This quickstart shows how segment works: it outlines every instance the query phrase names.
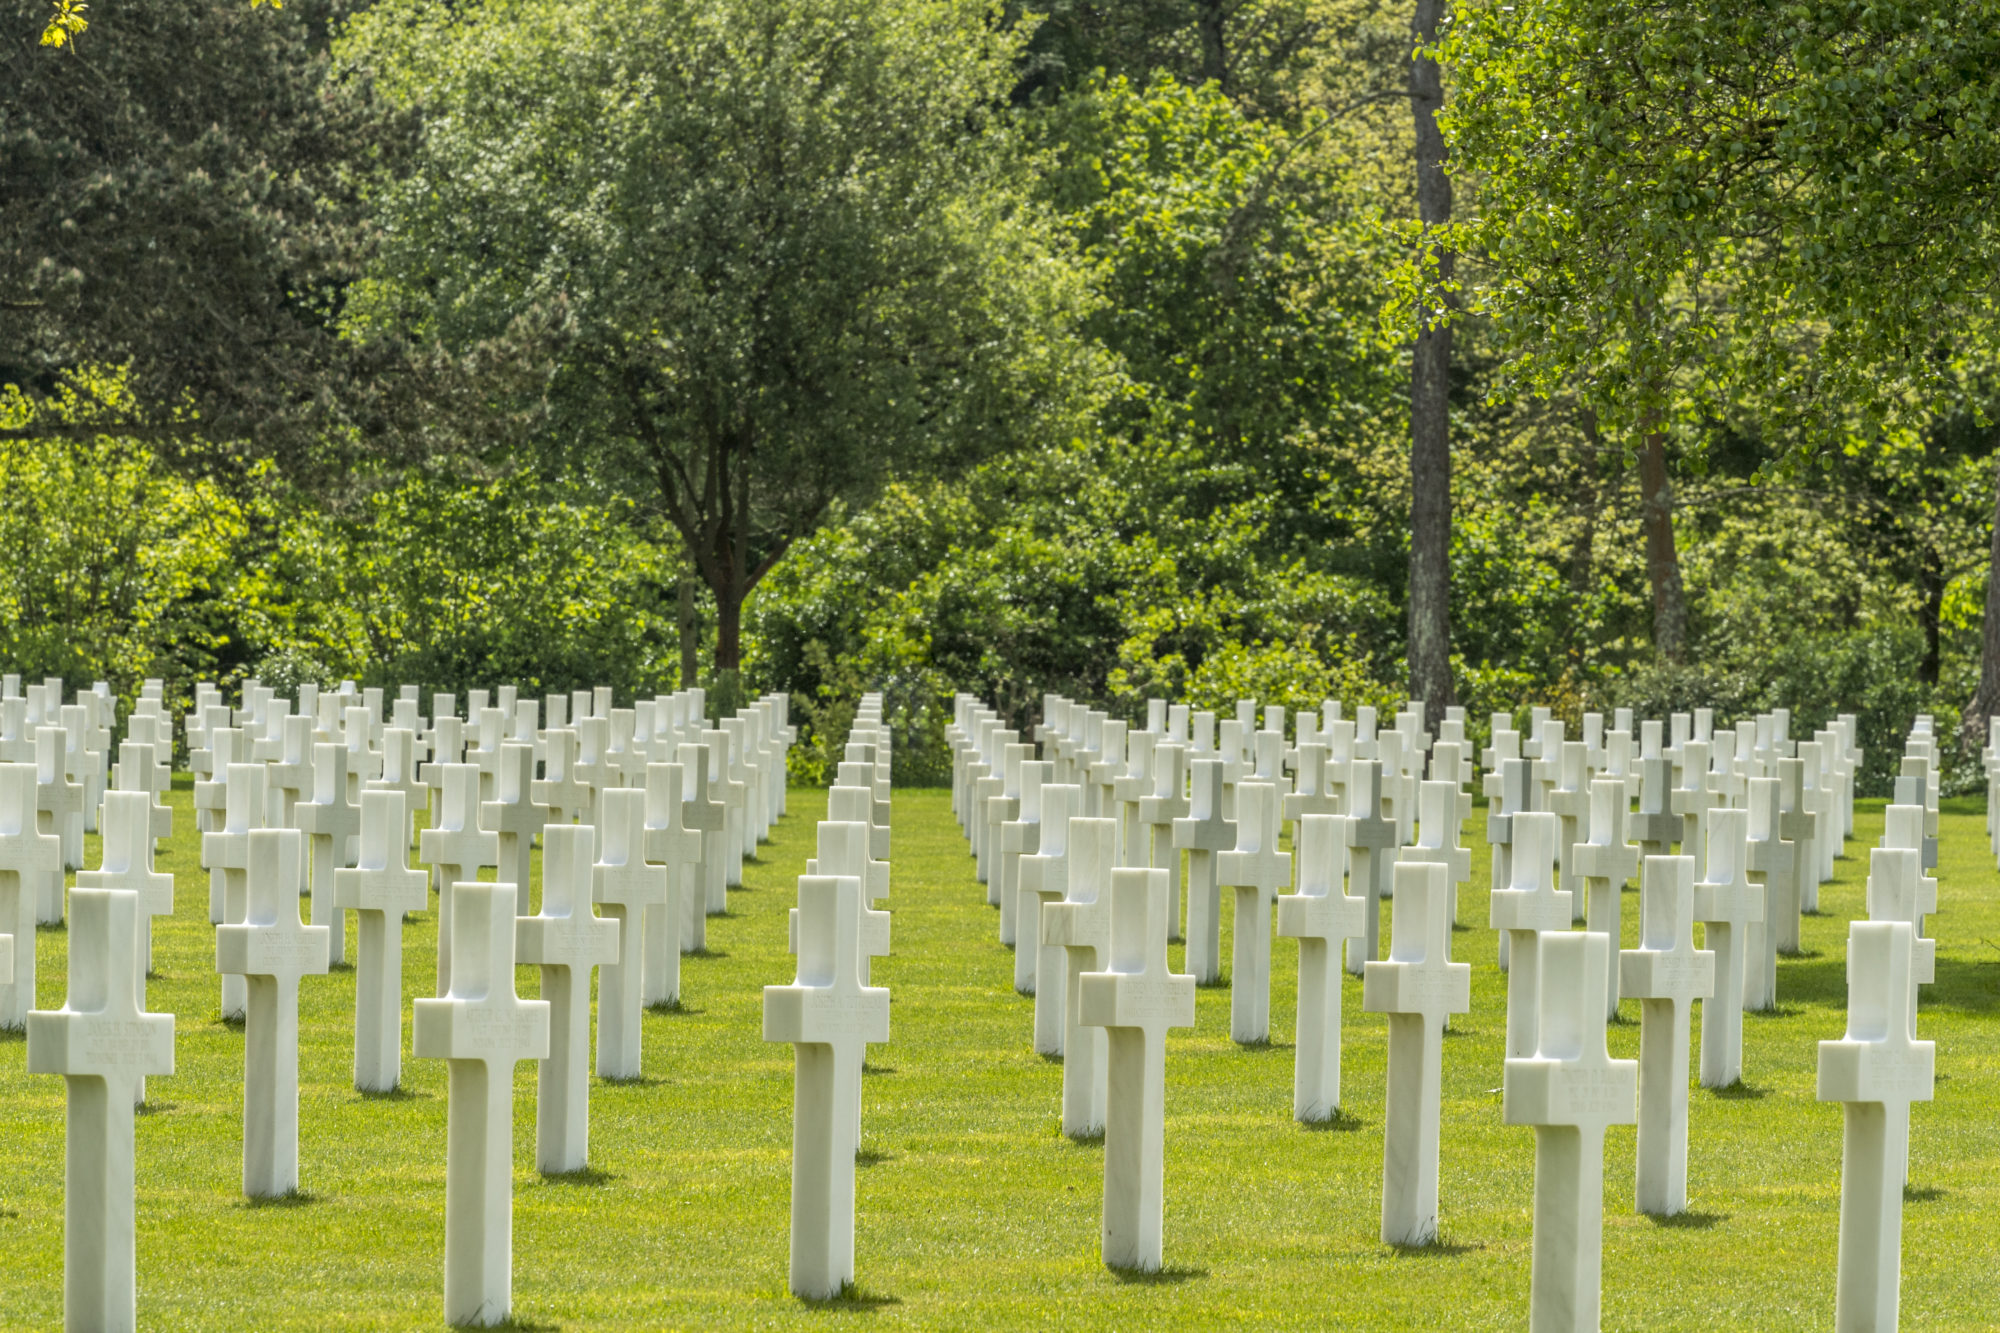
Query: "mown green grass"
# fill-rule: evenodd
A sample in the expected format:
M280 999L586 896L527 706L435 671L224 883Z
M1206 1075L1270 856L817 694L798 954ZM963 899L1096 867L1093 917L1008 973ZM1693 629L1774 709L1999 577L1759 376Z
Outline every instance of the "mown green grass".
M1521 1328L1527 1314L1533 1133L1499 1120L1505 986L1486 921L1486 854L1478 815L1466 833L1476 863L1453 953L1475 964L1473 1006L1443 1048L1442 1246L1404 1253L1378 1242L1385 1025L1347 982L1343 1121L1310 1131L1289 1120L1296 949L1276 942L1272 1045L1243 1049L1228 1040L1228 990L1202 990L1196 1028L1169 1041L1165 1274L1140 1280L1109 1273L1097 1260L1102 1148L1058 1133L1060 1065L1030 1052L1030 1016L942 791L896 794L893 954L874 973L892 992L892 1042L870 1053L854 1299L810 1306L786 1294L791 1053L760 1041L760 986L791 979L784 920L825 796L795 790L790 813L709 932L710 956L685 961L686 1012L647 1017L643 1082L592 1086L592 1174L546 1181L533 1170L534 1068L518 1067L514 1293L518 1326L568 1329L867 1326L1133 1329L1153 1324L1295 1328ZM241 1032L218 1022L212 941L187 789L179 789L173 851L178 913L159 930L152 1007L178 1015L178 1073L155 1080L137 1130L140 1324L149 1329L439 1327L446 1102L442 1064L407 1057L403 1094L365 1099L350 1087L353 973L307 980L301 1020L301 1201L248 1207L240 1194ZM1845 923L1861 914L1865 856L1882 823L1874 804L1780 978L1781 1012L1745 1018L1746 1088L1729 1096L1693 1091L1689 1217L1667 1226L1632 1213L1632 1130L1613 1130L1606 1150L1604 1326L1611 1329L1824 1329L1832 1324L1842 1113L1813 1099L1816 1041L1843 1032ZM1904 1327L1932 1330L2000 1327L2000 1279L1990 1227L2000 1201L2000 912L1979 813L1956 807L1944 816L1937 985L1925 994L1921 1035L1938 1041L1937 1101L1915 1111L1905 1232ZM19 1036L0 1041L0 1326L51 1329L61 1321L63 1090L60 1079L26 1076ZM426 912L406 926L406 996L430 994L436 915ZM41 1006L63 1003L66 935L42 931ZM1636 1009L1629 1001L1611 1052L1636 1055ZM1626 896L1625 944L1636 943L1638 896Z

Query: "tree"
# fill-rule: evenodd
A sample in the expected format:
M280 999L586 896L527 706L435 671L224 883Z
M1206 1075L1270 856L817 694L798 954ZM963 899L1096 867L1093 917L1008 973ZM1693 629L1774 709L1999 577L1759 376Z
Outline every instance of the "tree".
M299 0L281 12L253 12L239 0L128 7L69 50L36 45L45 0L0 0L0 163L0 379L36 395L57 392L64 373L94 364L121 367L120 421L91 424L133 437L185 436L196 417L210 449L244 437L272 450L321 450L342 426L380 433L379 403L361 388L392 346L380 343L363 359L336 335L340 294L367 239L355 193L368 170L393 164L401 136L369 100L364 82L330 78L326 31L349 9L349 0ZM82 430L57 411L19 419L15 432Z
M425 124L412 170L380 198L385 241L359 327L402 330L506 373L497 390L547 457L637 496L674 527L716 603L716 669L738 667L742 600L835 502L862 503L892 474L915 475L1071 433L1096 366L1090 349L1068 335L1087 298L1051 220L1027 198L1036 161L1022 149L1003 111L1016 44L989 28L982 4L901 0L859 8L829 0L494 0L449 11L420 0L400 0L357 19L347 53Z
M1408 678L1412 697L1425 701L1424 726L1435 730L1455 697L1451 670L1450 599L1451 487L1449 395L1452 329L1448 317L1421 320L1412 353L1410 470L1411 504L1408 611ZM1450 224L1453 187L1446 171L1446 151L1437 118L1444 102L1441 74L1433 52L1444 17L1445 0L1418 0L1412 25L1415 46L1410 77L1410 97L1413 111L1419 222L1430 237ZM1454 257L1448 247L1431 241L1426 261L1442 285L1454 281Z
M1457 246L1491 268L1470 306L1490 316L1514 359L1514 384L1540 393L1567 386L1614 433L1638 439L1659 652L1670 659L1682 650L1686 615L1673 533L1669 443L1698 448L1710 424L1746 407L1786 426L1803 451L1914 434L1948 387L1953 359L1992 346L1995 260L2000 258L2000 5L1991 0L1944 7L1907 0L1803 0L1771 5L1474 0L1461 9L1441 50L1455 87L1443 124L1460 169L1480 179L1481 214L1455 225Z

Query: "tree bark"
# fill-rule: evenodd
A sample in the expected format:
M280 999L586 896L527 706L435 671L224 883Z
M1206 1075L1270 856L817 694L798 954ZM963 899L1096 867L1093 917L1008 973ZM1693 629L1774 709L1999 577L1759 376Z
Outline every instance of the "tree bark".
M1984 604L1980 680L1972 700L1963 714L1961 725L1961 746L1976 756L1986 743L1990 717L2000 713L2000 465L1996 465L1995 502L1990 547L1988 580Z
M741 612L742 597L738 596L727 596L717 592L717 641L714 657L714 666L717 674L739 670L741 657L740 638Z
M1942 558L1935 545L1927 539L1922 550L1918 578L1921 599L1918 610L1919 623L1924 635L1925 652L1917 670L1920 683L1934 686L1938 683L1941 669L1941 640L1942 612L1946 581Z
M1408 662L1410 695L1425 702L1424 726L1435 732L1454 693L1450 665L1450 568L1451 507L1449 433L1449 372L1452 332L1448 322L1433 327L1420 325L1413 351L1411 401L1411 525L1408 620ZM1417 192L1420 218L1427 229L1450 222L1453 190L1445 169L1446 149L1436 120L1443 99L1440 67L1423 50L1436 40L1446 0L1418 0L1411 29L1415 40L1410 87L1415 129ZM1447 248L1432 246L1439 280L1451 278L1455 258Z
M693 572L684 572L679 580L678 621L680 660L680 687L686 690L699 682L699 621L696 605L696 582Z
M1645 534L1647 569L1654 605L1654 636L1656 651L1662 660L1678 664L1686 658L1686 603L1673 527L1673 495L1666 468L1666 435L1657 429L1647 429L1639 458L1643 529Z
M1227 0L1197 0L1197 15L1196 22L1201 46L1203 79L1215 82L1225 95L1229 92L1225 30Z

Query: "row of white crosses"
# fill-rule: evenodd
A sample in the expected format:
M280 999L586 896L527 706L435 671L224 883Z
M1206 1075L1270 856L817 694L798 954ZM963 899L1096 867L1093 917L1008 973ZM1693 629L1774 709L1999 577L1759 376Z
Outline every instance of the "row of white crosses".
M829 793L827 819L817 826L816 854L798 881L798 906L790 912L790 946L798 961L794 982L764 989L763 1034L766 1041L793 1044L795 1069L789 1284L794 1293L809 1300L835 1297L854 1280L855 1159L861 1145L862 1078L866 1047L889 1038L889 991L870 984L870 960L890 953L890 913L872 907L889 892L890 731L883 721L881 696L868 693L860 703Z
M511 1072L514 1058L541 1059L537 1157L546 1172L580 1169L587 1150L588 967L603 966L597 1068L602 1077L637 1076L644 938L660 940L666 957L653 982L666 1001L677 998L684 897L700 905L703 829L712 828L717 862L766 832L783 807L782 778L737 785L739 822L727 825L724 799L706 799L712 753L781 776L788 742L783 696L771 696L691 746L677 739L699 721L699 695L672 709L693 721L638 727L648 762L620 761L592 794L597 826L531 823L532 747L501 741L488 801L477 801L480 763L456 763L455 718L430 727L379 725L379 693L303 691L301 714L252 681L237 711L203 688L189 746L204 777L197 785L226 1011L245 1017L244 1191L254 1197L280 1196L297 1189L297 1007L300 978L327 971L341 908L360 918L354 1080L365 1091L393 1090L399 1079L403 916L426 905L426 874L406 864L419 755L430 754L458 821L441 844L445 907L466 899L472 918L445 928L460 947L440 949L440 1001L420 1001L415 1052L452 1061L455 1093L453 1114L447 1209L447 1312L455 1322L494 1322L507 1314L511 1215ZM71 1074L73 1110L81 1086L97 1098L72 1116L68 1297L74 1326L132 1326L130 1106L144 1097L144 1074L171 1072L171 1017L165 1017L165 1056L131 1042L118 1069L98 1070L65 1033L115 1033L126 1007L144 1016L145 922L172 909L172 878L152 871L153 844L172 827L160 804L171 746L158 684L149 682L129 721L113 791L104 794L104 866L77 876L92 917L72 937L72 1003L59 1015L33 1015L31 1068ZM60 837L37 828L38 766L0 763L0 922L27 917L26 931L0 931L0 978L11 1013L33 997L33 911L46 875L61 887ZM525 918L527 844L538 832L551 840L542 914ZM524 959L543 965L545 1002L515 1000L511 983L517 927ZM405 688L390 722L418 723L414 691ZM128 1100L122 1121L102 1115L103 1087ZM516 874L496 885L473 883L480 868L514 866ZM301 923L297 904L309 881L317 923ZM649 757L677 753L704 777L684 783L682 764ZM17 975L15 939L28 941L26 965ZM309 880L309 837L323 873ZM105 967L130 979L107 992ZM560 1036L547 1039L551 1008Z
M0 762L32 765L35 770L35 805L37 826L58 839L60 864L41 873L31 888L36 922L43 925L63 921L65 872L82 869L85 832L99 832L99 810L113 770L112 728L117 708L106 681L75 691L73 703L64 703L65 683L57 676L26 686L19 675L9 674L0 680ZM20 1026L18 1013L8 1021Z

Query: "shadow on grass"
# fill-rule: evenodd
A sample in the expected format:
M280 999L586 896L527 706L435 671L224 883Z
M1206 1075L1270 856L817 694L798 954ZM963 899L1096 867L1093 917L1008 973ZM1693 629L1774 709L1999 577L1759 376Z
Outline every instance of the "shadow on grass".
M356 1090L356 1100L363 1102L387 1102L391 1103L433 1099L434 1094L417 1091L401 1085L394 1088L385 1090Z
M1746 1009L1742 1011L1746 1017L1765 1020L1781 1019L1795 1017L1804 1012L1802 1006L1780 1003L1769 1009Z
M245 1015L240 1015L225 1017L218 1011L211 1016L211 1024L222 1026L234 1032L243 1032L245 1027Z
M353 973L356 969L353 963L343 961L329 963L329 972L337 974L342 973Z
M36 929L38 934L43 933L67 933L67 924L65 920L49 923L37 923Z
M1166 1266L1153 1271L1117 1267L1107 1264L1106 1271L1122 1285L1169 1286L1205 1279L1209 1276L1209 1270L1204 1267L1181 1265Z
M705 1009L688 1006L682 999L676 999L655 1002L646 1006L646 1012L661 1015L698 1015L704 1013Z
M726 959L731 955L726 951L716 950L705 947L689 951L682 956L686 958L711 959Z
M1313 1133L1352 1133L1364 1128L1367 1122L1341 1107L1332 1115L1323 1119L1297 1122L1302 1131Z
M1461 1022L1454 1022L1443 1030L1442 1036L1448 1039L1457 1039L1480 1036L1481 1029Z
M149 969L146 974L146 979L150 982L156 982L165 980L169 975L155 970Z
M1709 1095L1717 1099L1735 1101L1751 1101L1765 1099L1770 1093L1770 1089L1745 1083L1739 1080L1725 1087L1704 1089Z
M878 1149L870 1148L864 1148L856 1153L855 1158L856 1166L864 1168L872 1167L888 1161L895 1160L895 1154Z
M1250 1041L1237 1041L1233 1043L1238 1050L1248 1053L1255 1053L1275 1051L1289 1051L1295 1049L1293 1043L1273 1040L1268 1036Z
M851 1310L870 1312L882 1307L901 1305L900 1298L886 1293L875 1292L854 1283L845 1283L837 1295L823 1298L798 1297L799 1304L810 1310L838 1311Z
M1457 1241L1447 1235L1441 1234L1427 1244L1420 1245L1406 1244L1392 1244L1388 1247L1394 1257L1418 1259L1427 1258L1451 1259L1473 1252L1485 1249L1484 1242L1469 1242Z
M596 1167L586 1166L572 1171L555 1173L539 1172L540 1179L543 1184L553 1186L592 1187L604 1187L619 1179L617 1175Z
M1822 950L1799 950L1795 951L1779 950L1777 956L1782 959L1791 960L1814 960L1823 957Z
M560 1333L560 1324L537 1322L521 1316L510 1315L509 1317L496 1323L477 1325L446 1325L455 1328L478 1328L490 1330L497 1330L501 1333Z
M1904 1202L1915 1203L1933 1202L1948 1196L1949 1191L1935 1186L1914 1187L1906 1183L1903 1192Z
M876 1064L872 1064L864 1060L862 1067L862 1074L880 1076L895 1075L900 1071L895 1067Z
M306 1207L321 1201L321 1197L313 1192L295 1189L280 1195L239 1199L236 1207L254 1210L265 1209L284 1209Z
M26 1039L26 1033L25 1028L5 1028L0 1030L0 1044L19 1043L24 1043Z
M639 1074L628 1076L598 1076L598 1082L605 1086L625 1088L632 1087L648 1087L662 1084L666 1081L662 1077Z
M1226 972L1215 978L1207 980L1197 980L1196 985L1199 990L1219 990L1228 989L1231 984L1230 974Z
M152 1116L169 1114L177 1109L178 1103L149 1099L134 1108L135 1116Z
M1102 1148L1105 1138L1104 1128L1100 1127L1093 1131L1085 1133L1071 1133L1058 1128L1058 1135L1070 1145L1081 1148Z
M1728 1219L1729 1214L1700 1211L1683 1211L1677 1214L1667 1215L1644 1213L1640 1214L1657 1227L1667 1229L1705 1230L1711 1229Z

